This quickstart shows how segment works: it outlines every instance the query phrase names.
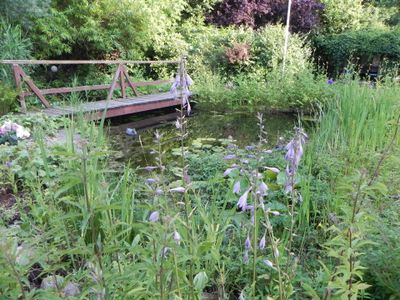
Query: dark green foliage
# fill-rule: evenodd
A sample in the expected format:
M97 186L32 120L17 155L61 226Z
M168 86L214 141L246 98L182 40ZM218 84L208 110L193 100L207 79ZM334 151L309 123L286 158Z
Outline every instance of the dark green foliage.
M14 26L0 20L0 60L5 59L28 59L31 57L32 45L30 40L24 37L21 29L19 25ZM13 77L10 66L0 65L0 81L3 81L3 83L14 84Z
M315 54L319 61L327 66L330 72L339 72L351 60L356 63L361 62L372 62L372 57L377 56L395 63L400 61L400 27L391 29L363 29L345 32L340 34L336 34L316 36L314 40L315 50Z
M49 11L51 0L2 0L0 3L0 16L4 18L9 22L16 24L21 24L27 29L34 22L35 18L46 17Z
M139 4L109 0L90 3L90 1L71 1L67 6L64 1L54 2L49 16L37 19L34 29L34 40L38 57L47 57L65 55L80 59L95 58L107 58L106 55L117 57L140 57L148 44L150 40L146 36L150 30L149 25L146 20L147 16Z

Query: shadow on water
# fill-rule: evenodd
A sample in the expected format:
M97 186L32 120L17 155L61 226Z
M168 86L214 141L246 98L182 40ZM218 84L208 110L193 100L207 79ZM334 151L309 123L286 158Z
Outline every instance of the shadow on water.
M177 130L174 124L178 114L174 109L164 110L139 114L132 116L116 118L110 121L109 134L113 149L117 150L117 159L123 161L131 161L133 165L145 165L153 162L153 158L150 153L151 149L154 148L154 134L157 129L163 136L163 148L167 151L180 146L177 137ZM211 138L222 139L231 138L236 141L237 145L242 147L257 142L259 129L257 124L256 113L245 111L236 111L222 112L200 109L196 109L188 119L188 137L185 144L189 145L195 140L199 138ZM297 122L297 116L290 114L264 112L265 128L268 134L268 141L271 147L273 147L279 144L279 137L284 137L291 134ZM138 134L137 138L126 135L126 128L135 128Z

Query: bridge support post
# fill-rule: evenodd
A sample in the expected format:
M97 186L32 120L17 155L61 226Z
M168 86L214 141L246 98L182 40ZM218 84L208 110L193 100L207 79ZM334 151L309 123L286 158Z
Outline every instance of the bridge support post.
M21 76L19 72L19 67L17 64L13 64L13 70L16 87L19 93L19 100L21 107L22 112L25 113L27 112L26 104L25 100L24 93L22 90L22 85Z
M23 91L22 90L22 84L25 82L32 91L39 99L46 108L50 108L51 106L50 104L41 92L41 91L27 75L18 64L14 64L13 67L14 75L16 84L18 89L20 89L20 96L21 108L24 113L26 112L26 108L25 95Z

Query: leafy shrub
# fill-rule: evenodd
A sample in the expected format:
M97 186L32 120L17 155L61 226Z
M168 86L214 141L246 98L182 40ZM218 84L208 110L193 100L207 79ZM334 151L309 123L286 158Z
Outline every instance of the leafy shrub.
M21 28L18 26L13 26L6 23L0 21L0 59L29 59L31 55L31 51L32 47L30 40L23 36ZM8 65L0 65L0 81L3 81L3 83L11 84L13 81L13 77L11 69Z
M333 34L317 36L315 37L314 42L316 56L320 58L320 60L327 63L327 66L330 72L337 72L347 64L349 59L353 58L357 58L361 60L370 60L373 56L378 56L394 63L400 61L400 27L389 30L387 29L373 28L349 31L339 34Z
M25 28L32 25L32 21L34 18L46 16L50 7L50 0L2 0L0 3L0 16L15 24L21 24Z
M0 116L5 114L9 112L11 109L13 102L14 104L16 100L17 93L14 88L4 84L0 81Z
M327 88L324 76L315 76L314 66L309 62L311 55L311 50L303 38L296 34L291 35L284 75L282 73L283 26L268 26L255 32L245 28L234 29L230 28L217 29L213 28L204 28L200 31L192 32L188 39L192 45L189 52L189 60L195 79L194 89L200 100L228 105L267 105L279 108L287 108L291 109L300 108L310 109L315 103L326 101L332 91ZM225 52L238 44L249 45L248 59L230 62Z
M147 53L158 52L166 44L171 45L171 43L164 43L168 37L177 36L175 28L184 4L182 0L173 2L167 1L127 1L103 0L94 2L86 1L75 1L66 6L61 2L53 2L50 15L45 18L39 18L35 21L34 34L34 42L37 48L37 57L69 55L75 58L105 58L111 54L116 58L131 58L140 59Z
M371 289L376 297L375 299L396 299L400 297L400 274L398 271L400 267L400 246L398 238L400 231L400 225L398 221L398 206L390 204L391 208L387 207L387 211L378 217L377 211L371 223L370 230L371 230L370 237L375 243L369 247L363 260L365 265L368 269L366 276L366 280L374 287Z
M364 12L363 1L359 0L321 0L325 7L321 15L321 21L324 31L331 33L338 33L353 29L358 29L361 25L363 18L365 18Z

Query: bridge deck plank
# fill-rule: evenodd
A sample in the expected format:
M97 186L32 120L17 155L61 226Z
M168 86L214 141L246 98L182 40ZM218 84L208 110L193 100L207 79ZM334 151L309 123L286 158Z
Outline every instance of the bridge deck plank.
M101 115L100 113L107 109L107 111L114 110L112 116L125 115L123 114L146 111L163 107L174 106L179 105L179 100L175 96L170 93L159 93L157 94L153 94L134 97L109 100L110 101L104 100L99 101L82 103L77 105L64 106L52 107L43 109L44 113L50 116L66 116L79 113Z

